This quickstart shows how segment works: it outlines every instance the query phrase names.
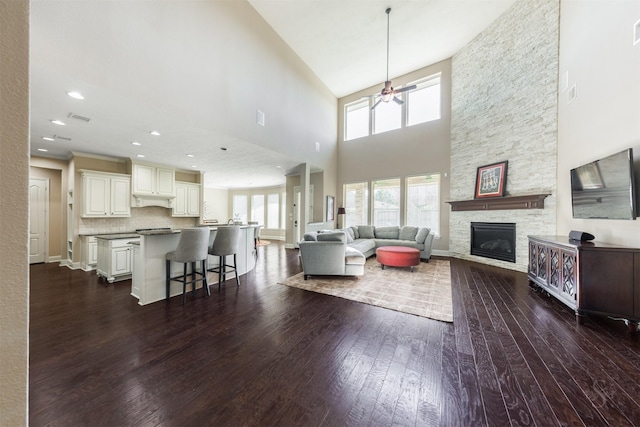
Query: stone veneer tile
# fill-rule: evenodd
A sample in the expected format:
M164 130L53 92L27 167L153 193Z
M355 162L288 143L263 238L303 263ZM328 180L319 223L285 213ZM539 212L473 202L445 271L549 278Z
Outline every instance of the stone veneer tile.
M477 167L505 160L509 160L506 191L513 195L552 193L545 201L545 210L531 210L452 212L450 218L450 251L453 256L526 272L528 261L527 234L555 234L556 224L557 105L559 6L558 0L519 0L493 24L452 58L451 200L473 199ZM516 264L470 255L470 225L471 221L516 223Z

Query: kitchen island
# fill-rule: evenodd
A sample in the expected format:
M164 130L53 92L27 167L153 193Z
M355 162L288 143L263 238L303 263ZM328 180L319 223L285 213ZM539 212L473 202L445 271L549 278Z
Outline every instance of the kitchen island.
M180 230L152 230L138 232L140 239L139 245L133 245L132 287L131 294L138 299L140 306L166 299L166 292L165 258L167 253L176 250L180 237ZM254 225L242 225L240 229L240 242L237 255L237 274L242 275L255 268L254 245ZM182 295L182 285L178 282L171 282L170 296ZM224 228L224 225L210 226L210 247L219 226ZM218 266L218 257L209 256L208 261L209 268ZM179 263L173 263L171 267L172 272L182 271L183 265ZM218 274L209 274L209 285L217 283ZM231 263L233 256L227 258L227 263Z

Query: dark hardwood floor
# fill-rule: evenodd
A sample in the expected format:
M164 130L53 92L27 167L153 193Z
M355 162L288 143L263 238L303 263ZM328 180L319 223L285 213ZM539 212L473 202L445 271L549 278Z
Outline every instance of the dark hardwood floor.
M130 295L130 280L107 286L92 272L73 271L51 263L31 266L30 376L30 426L333 426L351 425L484 426L531 425L640 426L640 347L638 334L628 333L623 321L589 317L584 325L577 324L571 311L555 300L530 287L524 274L451 258L454 319L453 325L279 285L277 281L300 271L296 250L285 250L280 242L259 248L258 268L241 278L240 289L230 279L219 295L214 286L208 299L200 292L183 306L179 297L142 307Z

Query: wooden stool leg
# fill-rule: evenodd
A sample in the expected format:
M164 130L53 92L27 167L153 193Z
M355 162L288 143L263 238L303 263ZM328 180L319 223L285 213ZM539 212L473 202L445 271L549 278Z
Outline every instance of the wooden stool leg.
M224 262L224 257L222 256L219 257L218 277L218 289L220 293L222 280L223 275L222 274Z
M166 300L167 302L170 298L170 263L172 263L168 260L166 260Z
M187 263L184 263L183 266L183 275L182 279L183 287L182 303L184 306L186 299L186 293L187 273Z
M235 252L233 255L233 260L234 264L233 266L236 279L237 285L238 286L240 285L239 280L237 269L236 256Z
M205 290L207 296L210 296L210 291L207 278L207 269L206 260L201 260L202 264L203 280L203 286Z
M196 262L192 262L191 265L191 271L192 269L191 275L192 293L195 297L196 287Z

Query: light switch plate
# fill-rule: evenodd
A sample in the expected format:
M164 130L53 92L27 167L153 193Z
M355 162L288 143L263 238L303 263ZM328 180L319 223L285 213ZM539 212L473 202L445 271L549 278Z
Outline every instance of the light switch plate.
M568 94L568 100L567 102L568 104L572 102L577 96L577 88L575 84L569 89Z
M634 25L634 46L640 43L640 20L638 20Z

